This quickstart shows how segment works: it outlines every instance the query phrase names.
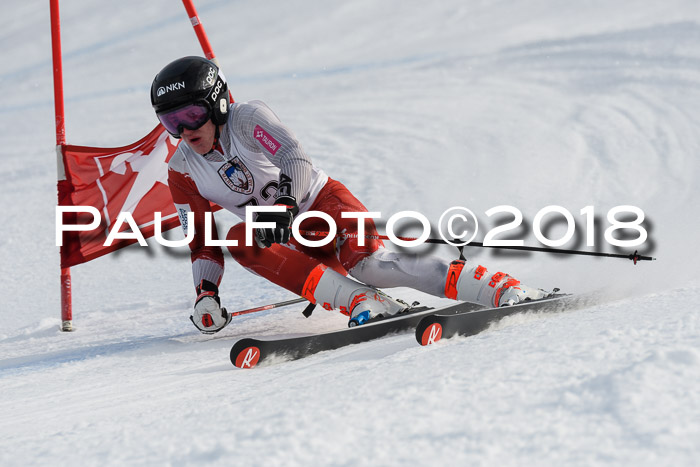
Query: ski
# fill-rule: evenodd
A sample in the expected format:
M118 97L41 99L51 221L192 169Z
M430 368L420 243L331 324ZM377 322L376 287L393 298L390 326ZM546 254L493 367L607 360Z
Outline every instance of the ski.
M477 334L485 330L493 323L507 316L519 313L534 312L554 312L568 310L586 302L579 297L568 294L556 294L550 297L509 306L482 309L456 314L445 314L438 312L422 318L416 327L415 332L416 340L423 346L432 344L440 340L456 336L469 336Z
M390 335L413 331L418 323L425 317L435 313L439 313L446 316L459 313L464 313L483 307L475 304L460 302L448 306L439 308L415 307L392 317L376 319L360 326L337 331L298 337L270 340L266 340L254 338L245 338L236 342L231 349L230 354L231 363L238 368L251 368L264 362L269 362L275 360L297 360L324 351L333 350L350 345L369 341Z

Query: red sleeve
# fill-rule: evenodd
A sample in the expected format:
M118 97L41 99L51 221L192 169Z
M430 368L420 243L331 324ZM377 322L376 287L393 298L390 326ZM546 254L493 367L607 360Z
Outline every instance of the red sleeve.
M187 212L194 212L194 238L189 244L191 251L191 259L193 263L198 259L207 259L215 262L223 268L224 264L224 258L220 247L205 246L205 212L212 212L211 203L200 194L193 180L186 174L170 168L168 174L168 183L173 201L178 212L185 236L191 227L187 225ZM218 236L215 223L212 221L212 239L217 240Z

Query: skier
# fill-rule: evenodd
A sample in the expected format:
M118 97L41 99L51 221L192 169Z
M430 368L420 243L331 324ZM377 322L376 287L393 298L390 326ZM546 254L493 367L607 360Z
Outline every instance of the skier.
M212 202L244 218L246 206L282 206L282 212L258 212L255 222L272 222L275 228L255 229L255 245L245 247L245 223L239 223L229 230L226 240L237 240L239 245L227 247L233 258L245 268L327 309L336 309L349 316L349 326L360 325L377 316L395 315L409 306L381 292L378 288L407 286L432 295L493 306L511 305L527 299L538 299L548 295L544 290L528 287L505 273L490 274L484 266L458 261L448 262L436 257L411 255L387 250L381 240L370 238L378 233L372 219L364 220L366 238L340 237L323 247L306 247L289 235L295 215L309 211L321 211L331 216L342 234L358 234L358 219L341 217L342 212L367 212L365 206L342 184L314 166L295 136L264 102L230 103L226 80L214 63L201 57L184 57L169 64L156 75L151 88L151 102L159 120L171 135L182 140L169 163L168 184L184 230L195 228L194 240L190 243L193 276L197 295L191 320L202 333L216 333L230 322L231 316L222 309L218 289L224 270L224 258L220 247L205 246L205 213L210 212ZM300 230L328 230L328 225L318 217L301 221ZM194 214L193 226L187 224L187 211ZM217 239L216 226L212 225L212 238Z

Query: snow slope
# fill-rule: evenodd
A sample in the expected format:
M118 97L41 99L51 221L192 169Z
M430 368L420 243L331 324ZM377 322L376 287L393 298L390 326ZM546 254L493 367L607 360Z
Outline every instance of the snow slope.
M300 316L301 306L242 316L215 338L199 335L187 319L193 298L187 253L133 247L73 269L75 333L59 333L58 251L54 244L55 171L53 106L48 4L10 0L1 9L11 21L0 34L4 60L0 71L1 191L5 211L0 228L0 276L5 293L0 308L0 465L83 464L421 465L466 463L480 465L696 465L700 452L700 336L698 266L700 111L700 10L696 0L559 2L554 0L297 2L198 1L198 10L237 100L264 99L295 132L318 165L343 182L371 209L389 215L404 210L419 210L435 224L445 209L459 205L473 209L486 229L497 224L484 212L503 203L519 208L527 221L517 236L536 245L531 226L535 214L550 203L566 207L577 219L577 238L567 248L585 248L583 207L596 207L598 248L609 251L602 237L609 208L632 204L644 210L650 239L643 249L659 260L634 266L627 261L468 250L468 256L536 286L600 295L601 305L559 315L511 317L480 336L450 340L429 348L418 347L411 335L397 336L288 363L239 372L228 363L228 349L237 338L251 335L280 336L336 329L346 325L342 315L317 312L308 320ZM76 0L61 5L68 141L78 145L121 146L141 137L156 124L147 96L152 77L170 59L201 52L179 2L122 0L118 12L102 3ZM221 294L230 310L291 298L289 293L249 274L229 260ZM445 302L408 289L394 289L393 295L435 305ZM238 219L222 213L216 219L223 230ZM431 251L446 258L456 257L453 250L442 246Z

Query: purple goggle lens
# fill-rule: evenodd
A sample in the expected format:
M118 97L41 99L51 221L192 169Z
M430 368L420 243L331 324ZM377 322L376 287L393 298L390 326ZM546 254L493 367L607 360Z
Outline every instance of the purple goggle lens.
M208 108L200 104L192 104L174 110L158 114L159 120L169 133L175 136L179 136L183 128L191 130L195 130L201 127L208 121L210 117Z

